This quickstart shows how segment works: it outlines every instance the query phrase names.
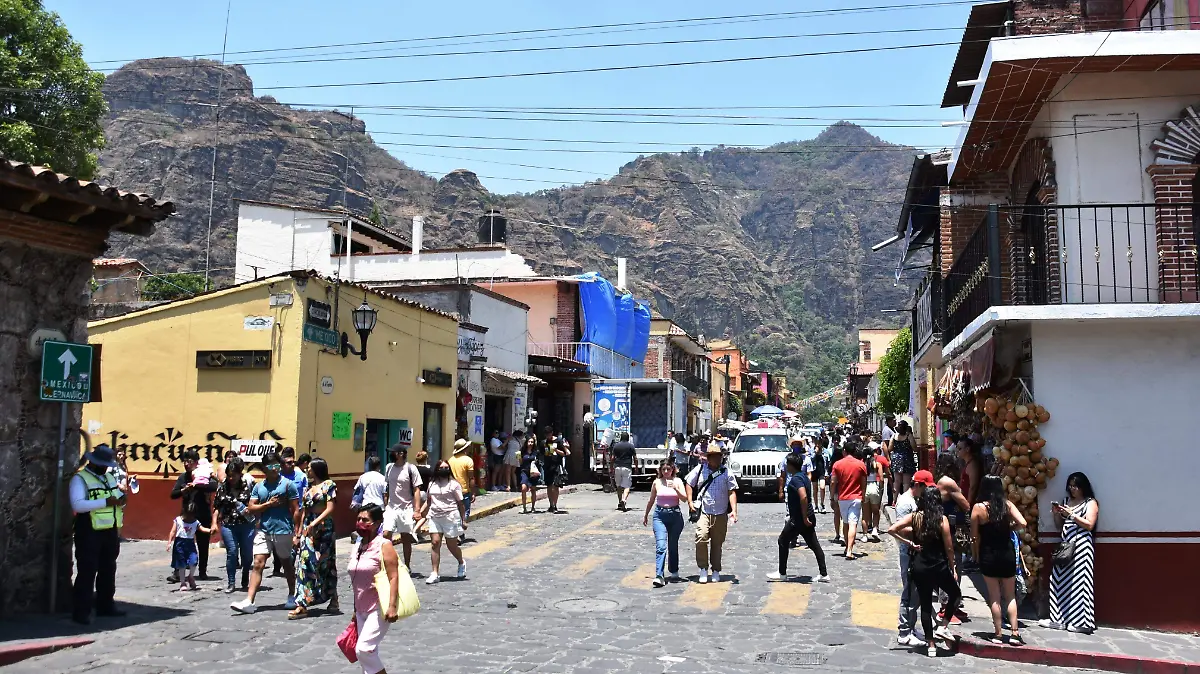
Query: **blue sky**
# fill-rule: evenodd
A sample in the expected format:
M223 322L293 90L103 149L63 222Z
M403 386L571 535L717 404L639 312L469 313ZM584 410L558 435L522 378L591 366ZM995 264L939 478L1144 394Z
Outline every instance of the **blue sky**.
M717 145L761 145L810 138L838 119L857 121L885 140L930 149L952 144L958 129L940 127L940 121L959 118L958 110L938 108L970 6L959 0L833 0L669 3L622 0L605 3L551 2L276 2L232 0L226 62L245 64L259 95L269 94L281 101L348 110L349 106L414 106L410 110L355 109L377 141L408 144L388 146L389 151L413 167L438 177L455 168L471 168L493 193L521 192L609 177L638 154ZM59 13L95 68L111 69L132 58L221 54L227 3L202 0L190 3L126 0L118 6L90 1L46 0L46 7ZM307 85L381 82L753 57L938 43L943 46L651 69L461 81L311 88ZM785 12L810 12L804 15L575 31L573 35L546 33L415 41L432 37ZM414 57L418 54L629 43L652 42L646 46ZM499 113L470 110L428 110L432 108L598 108L595 115ZM404 43L247 54L241 51L407 39ZM805 35L804 37L664 45L669 41ZM656 107L669 117L636 117L629 107ZM299 63L259 62L348 57L356 60ZM888 5L924 5L903 10L849 11ZM699 117L693 115L742 116L746 119ZM527 118L520 120L478 119L499 116ZM683 110L692 107L719 107L723 110Z

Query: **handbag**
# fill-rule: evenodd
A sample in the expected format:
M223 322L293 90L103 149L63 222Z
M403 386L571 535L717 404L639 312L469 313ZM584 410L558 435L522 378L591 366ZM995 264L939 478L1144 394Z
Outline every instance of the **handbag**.
M337 645L351 664L358 662L356 650L358 638L358 630L355 616L351 616L350 622L336 640Z
M541 472L538 466L536 461L530 463L528 474L530 477L535 479L540 478Z
M702 499L707 490L716 476L723 472L726 468L722 468L716 471L712 471L697 493L695 498ZM694 524L698 522L702 513L702 508L691 508L689 514L689 521Z
M1075 556L1075 551L1076 543L1075 539L1064 539L1060 544L1053 556L1053 562L1055 566L1066 566L1072 563Z
M397 576L397 615L399 619L404 619L416 614L420 609L420 602L409 569L399 562ZM386 616L390 606L390 583L385 569L381 568L374 578L374 584L379 600L379 610L382 616Z

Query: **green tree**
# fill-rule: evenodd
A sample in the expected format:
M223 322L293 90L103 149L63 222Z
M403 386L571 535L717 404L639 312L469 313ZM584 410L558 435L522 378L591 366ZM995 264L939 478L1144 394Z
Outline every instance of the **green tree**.
M377 203L373 203L371 212L368 219L371 223L377 226L382 226L383 222L383 218L381 212Z
M209 289L203 275L186 273L170 273L152 276L146 281L142 294L144 300L151 301L165 301L191 297Z
M81 46L74 41L56 13L45 10L40 0L0 0L0 103L0 154L9 159L48 166L59 172L87 179L94 177L97 167L96 151L105 144L101 122L108 109L101 91L104 76L89 69L83 58Z
M910 384L910 370L912 351L912 334L910 328L903 328L892 342L881 360L877 375L879 379L879 411L885 414L897 414L908 411Z
M743 407L741 398L734 392L730 392L726 399L727 401L728 413L736 414L738 419L742 419Z

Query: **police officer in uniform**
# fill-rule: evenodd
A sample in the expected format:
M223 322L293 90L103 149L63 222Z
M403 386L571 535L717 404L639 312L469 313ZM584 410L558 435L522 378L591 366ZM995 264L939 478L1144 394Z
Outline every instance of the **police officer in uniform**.
M126 497L120 489L116 475L109 470L118 468L113 450L105 444L100 444L84 456L86 464L69 482L70 503L75 514L74 530L75 542L76 576L73 589L73 621L88 625L94 603L98 617L118 617L126 614L114 607L117 560L120 546L119 537Z

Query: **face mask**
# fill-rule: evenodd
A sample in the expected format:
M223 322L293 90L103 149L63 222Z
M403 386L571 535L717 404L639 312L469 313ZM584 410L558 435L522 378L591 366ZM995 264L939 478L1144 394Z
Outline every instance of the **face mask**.
M356 522L355 529L360 536L367 537L371 536L374 532L376 527L371 523Z
M450 478L451 474L451 470L448 468L440 468L435 472L435 476L440 479Z

